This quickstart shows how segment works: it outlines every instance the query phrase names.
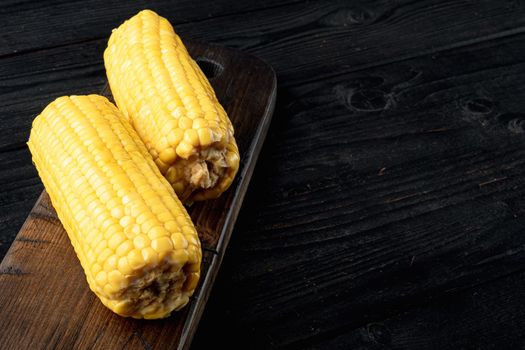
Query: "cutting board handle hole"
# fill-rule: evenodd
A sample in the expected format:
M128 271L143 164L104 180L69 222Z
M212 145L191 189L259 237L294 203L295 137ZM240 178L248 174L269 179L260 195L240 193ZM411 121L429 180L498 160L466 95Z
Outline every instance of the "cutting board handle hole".
M223 72L224 68L221 64L217 62L207 58L201 57L197 57L196 60L197 63L207 78L211 80L217 77Z

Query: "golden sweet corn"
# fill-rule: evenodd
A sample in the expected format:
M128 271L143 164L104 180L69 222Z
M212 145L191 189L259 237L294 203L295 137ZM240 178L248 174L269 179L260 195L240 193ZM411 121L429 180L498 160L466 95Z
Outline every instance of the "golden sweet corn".
M34 163L85 272L90 288L106 306L118 314L138 318L161 318L184 306L195 289L200 274L201 252L198 236L189 216L166 179L162 176L136 132L115 106L101 95L60 97L46 107L34 121L28 143Z
M128 117L149 150L160 170L172 185L181 200L187 202L216 198L230 186L239 166L239 156L232 125L206 77L190 55L168 21L149 10L144 10L125 22L112 33L107 48L104 53L104 61L111 90L117 105L124 115Z

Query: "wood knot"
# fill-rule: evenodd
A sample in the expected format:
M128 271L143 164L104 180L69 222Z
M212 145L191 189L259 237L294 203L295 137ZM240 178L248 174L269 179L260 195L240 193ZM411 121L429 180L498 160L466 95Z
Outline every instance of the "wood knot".
M345 27L351 25L360 25L372 23L375 19L375 16L369 11L365 9L349 8L341 8L328 14L321 18L320 23L328 26L339 27Z
M346 84L338 84L333 88L333 92L338 101L351 111L370 112L374 112L381 111L389 107L393 101L391 93L384 92L382 86L384 83L384 79L379 76L367 76L363 77L357 77L348 83Z
M23 271L19 268L15 266L7 266L5 267L0 267L0 275L3 275L20 276L26 275L29 274Z
M462 102L462 108L463 108L465 112L475 114L489 114L493 109L494 104L491 100L484 98L474 98L476 99L471 99L463 101Z
M367 326L368 337L374 342L386 345L391 343L391 334L387 327L385 325L378 323L372 323Z
M386 109L390 106L391 102L390 96L386 93L380 90L376 89L364 89L353 91L349 94L347 100L347 104L352 108L358 111L365 112L376 112L381 111Z
M504 113L497 116L498 122L502 124L512 133L521 134L525 132L525 114L521 113Z

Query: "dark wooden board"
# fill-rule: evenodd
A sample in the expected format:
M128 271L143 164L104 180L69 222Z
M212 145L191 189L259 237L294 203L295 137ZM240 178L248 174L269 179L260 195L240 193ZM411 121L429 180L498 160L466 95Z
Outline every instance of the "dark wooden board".
M304 349L367 349L376 350L399 349L434 350L453 349L524 349L523 330L525 326L525 309L522 305L525 301L524 293L525 287L525 272L505 276L490 283L475 286L469 289L460 291L450 291L422 306L406 310L387 319L374 321L356 329L320 342L310 342Z
M2 349L41 349L45 348L106 349L143 349L188 348L204 308L223 257L267 131L273 110L276 90L276 78L272 69L259 59L233 50L190 42L188 46L192 55L209 78L234 125L241 156L241 165L236 179L229 190L216 200L194 204L189 210L201 238L203 249L203 261L200 285L189 304L180 312L164 320L148 321L123 318L114 314L103 306L89 289L85 277L67 236L44 190L0 266L0 342Z
M63 46L71 43L84 42L107 37L111 30L127 19L144 9L150 9L157 12L162 16L169 16L170 22L177 26L183 23L202 21L209 18L226 16L230 14L247 13L267 8L280 7L298 0L241 1L233 3L228 0L217 0L198 7L193 0L182 0L174 1L168 0L123 2L118 0L94 0L90 1L74 0L70 1L58 0L49 0L36 6L34 3L22 0L8 0L1 3L0 14L2 18L2 34L0 38L0 56L24 53L51 47Z
M255 344L260 348L319 346L356 329L426 304L445 294L450 295L441 302L453 301L454 294L477 286L478 290L489 287L498 279L510 274L523 279L525 234L525 34L519 34L444 51L287 88L284 95L279 95L275 118L239 219L231 248L235 253L227 257L210 301L196 338L197 348L205 348L205 338L219 339L214 344L242 348ZM491 304L484 311L489 319L499 318L506 299L486 298ZM525 297L517 295L504 308L514 308L517 316L524 311ZM459 333L469 334L458 313L458 320L451 312L448 317ZM476 325L479 330L490 331L490 323ZM226 315L230 321L227 325L219 321Z

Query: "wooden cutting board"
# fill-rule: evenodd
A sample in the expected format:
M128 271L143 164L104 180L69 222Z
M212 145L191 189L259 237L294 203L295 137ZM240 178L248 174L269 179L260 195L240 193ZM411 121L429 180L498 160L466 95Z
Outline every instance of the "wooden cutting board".
M189 211L199 233L203 248L202 274L199 286L189 304L182 310L167 319L148 321L120 317L104 307L89 289L82 269L67 236L55 212L45 191L41 194L0 266L0 349L185 349L189 347L208 298L227 246L256 162L269 126L274 106L276 90L276 77L271 67L254 57L229 49L190 42L188 48L212 83L219 99L227 111L233 123L241 157L239 172L231 188L218 199L193 205ZM106 88L104 94L109 95Z

